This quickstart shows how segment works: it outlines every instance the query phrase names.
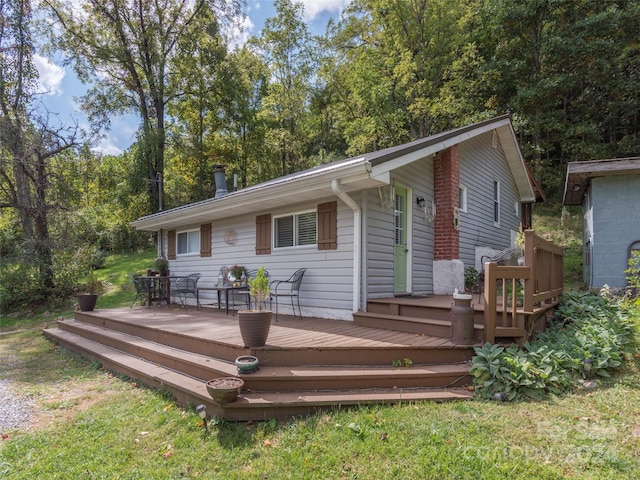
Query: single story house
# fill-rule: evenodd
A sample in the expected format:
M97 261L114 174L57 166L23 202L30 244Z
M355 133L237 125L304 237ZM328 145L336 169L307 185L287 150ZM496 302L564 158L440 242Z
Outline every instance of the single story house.
M536 201L536 188L522 157L509 116L505 115L397 146L324 165L228 193L222 167L217 173L221 179L213 198L143 217L132 223L135 229L159 232L159 251L169 258L172 274L202 273L199 286L216 285L220 267L240 264L251 270L264 265L272 278L285 279L296 269L307 268L299 295L303 315L351 320L353 312L366 309L368 299L410 295L451 294L456 289L464 291L464 269L471 266L481 270L480 258L511 246L521 225L531 226L531 204Z
M632 250L640 250L640 157L576 162L568 163L564 197L564 205L581 205L583 216L583 278L590 288L600 288L606 285L612 288L622 288L627 285L625 273Z

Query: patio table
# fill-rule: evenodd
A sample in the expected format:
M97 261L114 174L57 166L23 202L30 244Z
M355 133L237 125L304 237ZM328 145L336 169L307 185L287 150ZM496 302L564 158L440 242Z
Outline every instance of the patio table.
M170 304L170 290L171 280L186 278L183 276L171 276L149 275L138 276L148 282L150 287L147 294L147 305L150 306L154 300L159 304L163 302Z
M229 312L229 292L240 291L248 291L249 287L246 285L239 286L225 285L219 285L221 286L205 287L198 287L196 292L197 306L198 311L200 307L199 295L200 291L217 291L218 308L221 309L221 292L224 292L225 296L225 309L227 316ZM234 305L235 308L235 302Z

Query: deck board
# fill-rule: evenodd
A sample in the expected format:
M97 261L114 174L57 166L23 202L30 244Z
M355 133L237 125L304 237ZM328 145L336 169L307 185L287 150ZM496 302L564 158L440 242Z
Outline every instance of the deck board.
M362 348L394 346L420 347L439 346L454 346L448 339L410 333L392 331L361 326L349 321L307 317L301 318L279 314L277 324L274 320L271 325L267 345L276 348ZM239 331L237 315L226 315L223 310L212 308L204 308L199 311L163 306L150 308L146 307L122 308L94 311L86 315L100 317L106 317L115 321L140 325L159 332L167 332L241 346L243 342Z

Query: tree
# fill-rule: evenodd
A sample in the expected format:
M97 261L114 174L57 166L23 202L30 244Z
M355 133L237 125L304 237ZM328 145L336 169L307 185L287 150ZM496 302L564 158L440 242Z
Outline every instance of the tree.
M178 39L178 47L173 63L174 67L170 88L180 93L168 103L168 111L175 120L170 130L173 137L173 146L168 158L167 192L173 204L180 203L187 203L208 198L214 190L213 170L215 164L222 162L212 154L211 137L222 125L221 117L222 103L227 89L226 70L227 47L220 32L215 14L205 5L198 13L189 27L189 33Z
M263 99L267 92L268 76L268 68L262 58L247 45L229 55L225 68L227 89L221 103L223 114L222 122L226 126L220 134L220 142L228 153L226 160L230 172L239 174L239 187L243 188L276 177L277 173L268 161L269 157L265 155L265 134L269 121L260 115Z
M274 5L277 15L266 20L260 37L256 42L262 52L269 69L270 77L267 92L262 101L262 119L271 120L273 124L267 133L267 143L279 153L282 175L295 172L307 166L303 161L304 144L306 139L305 122L312 90L311 83L314 67L312 39L303 20L303 3L294 3L290 0L275 0Z
M79 78L84 82L94 84L83 100L83 108L95 126L109 126L109 114L131 111L139 115L141 123L139 131L140 152L148 181L151 205L159 205L159 175L164 175L164 159L166 143L166 104L182 92L174 90L180 82L171 82L173 63L181 39L192 33L191 26L203 9L207 8L221 16L239 13L238 3L232 0L199 0L192 2L185 0L84 0L77 9L77 3L54 0L44 0L44 3L53 14L57 23L52 30L54 44L70 55Z
M559 202L564 188L563 180L567 162L638 154L638 115L640 107L637 91L639 52L636 39L640 23L640 4L627 0L600 2L581 0L491 0L486 3L482 15L486 28L478 38L484 54L488 59L486 75L492 79L493 97L490 102L499 110L513 112L523 152L551 199Z
M335 60L325 65L323 77L342 104L342 125L350 146L349 153L355 154L389 146L429 135L454 126L461 121L461 116L442 108L442 92L454 71L451 67L464 50L467 43L466 30L472 19L471 13L476 2L467 2L444 0L354 0L332 32L329 40L335 51Z
M53 129L48 126L46 117L40 118L33 107L37 73L33 63L32 18L31 3L27 0L0 0L0 209L13 209L20 221L24 244L22 262L27 265L35 265L38 273L37 286L39 292L33 292L33 299L47 296L54 287L54 275L52 265L52 248L49 228L49 211L65 206L51 201L50 189L63 188L57 182L65 182L51 166L51 162L61 153L78 145L76 138L77 129Z

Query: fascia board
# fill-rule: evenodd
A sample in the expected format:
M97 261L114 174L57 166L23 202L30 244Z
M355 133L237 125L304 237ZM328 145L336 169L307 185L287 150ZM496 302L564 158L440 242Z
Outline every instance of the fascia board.
M318 198L331 195L331 180L338 179L345 190L359 189L363 186L378 186L379 182L370 178L370 165L361 158L359 162L340 168L309 175L284 177L282 181L269 182L232 193L219 199L209 199L201 202L180 207L141 218L131 223L131 226L139 230L156 231L162 228L172 228L178 225L187 225L200 222L205 218L209 221L252 212L263 211L267 209L291 204L296 201L295 197L307 199ZM349 189L350 184L359 185Z
M508 164L516 183L521 202L526 203L535 203L535 194L527 173L525 163L518 145L515 133L511 124L508 122L496 130Z
M428 143L425 147L403 155L375 166L372 168L372 177L381 179L386 178L383 174L396 170L413 162L445 150L470 139L506 125L510 125L509 118L503 118L490 123L445 139L441 141L433 143Z

